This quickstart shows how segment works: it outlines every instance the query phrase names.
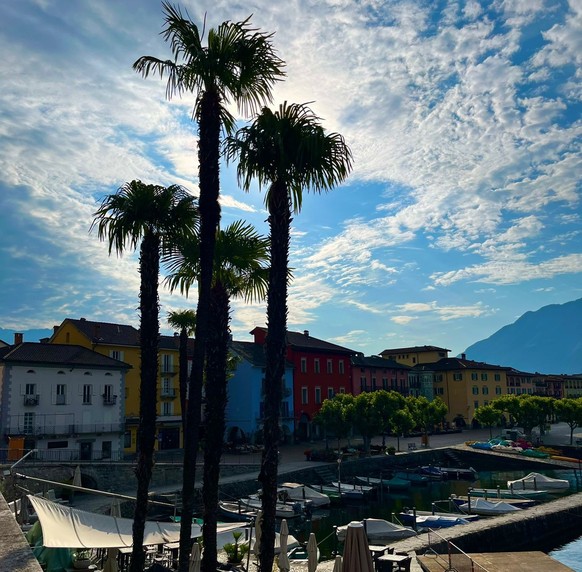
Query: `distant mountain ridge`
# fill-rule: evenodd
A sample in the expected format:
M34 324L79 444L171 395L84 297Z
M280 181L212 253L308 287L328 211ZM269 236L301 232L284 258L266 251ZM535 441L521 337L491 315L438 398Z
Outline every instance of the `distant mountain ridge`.
M582 374L582 298L570 302L545 306L536 311L525 312L515 323L503 327L488 338L469 346L465 351L467 359L511 367L526 372L536 372L550 374Z
M14 344L14 336L15 332L19 332L23 333L23 338L25 342L37 342L43 338L51 337L53 333L53 329L41 329L19 330L13 330L0 328L0 340L8 344Z

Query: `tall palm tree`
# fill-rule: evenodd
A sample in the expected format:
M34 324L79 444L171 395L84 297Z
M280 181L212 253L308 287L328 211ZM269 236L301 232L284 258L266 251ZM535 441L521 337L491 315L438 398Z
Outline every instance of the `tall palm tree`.
M225 429L225 408L227 400L228 360L228 350L230 338L230 300L234 297L242 297L247 300L265 299L268 274L268 240L258 235L253 227L239 220L218 232L214 262L214 273L211 291L211 311L213 318L210 326L206 360L204 462L203 487L204 520L203 527L203 549L202 572L215 572L217 564L217 532L220 461L223 449ZM172 290L179 287L182 293L187 294L191 286L198 278L200 270L199 248L195 241L189 241L168 259L168 267L172 271L167 280Z
M284 63L276 54L271 42L272 34L264 34L250 27L249 19L235 23L226 21L217 28L208 30L207 45L203 46L203 36L196 25L184 17L180 9L164 1L165 25L162 34L165 40L170 42L174 60L163 60L150 56L143 56L134 63L133 68L145 77L158 73L162 79L167 76L167 98L189 92L196 94L193 116L199 127L198 155L199 167L200 253L200 273L198 287L196 338L190 382L187 428L185 438L180 545L180 571L185 572L190 552L191 520L194 509L194 488L205 350L207 344L213 263L216 233L220 222L219 190L220 127L230 133L234 128L235 120L225 106L233 100L244 113L252 113L262 104L271 100L272 85L284 77Z
M179 350L179 384L180 400L182 416L182 430L185 431L186 423L187 401L188 359L188 340L190 336L194 334L196 322L196 311L189 309L184 310L177 310L168 312L167 321L171 327L180 331Z
M156 423L156 401L158 365L159 319L158 283L161 252L168 248L174 242L194 234L198 219L194 198L182 187L175 185L168 187L144 184L138 179L124 185L114 194L106 196L95 213L91 229L96 226L99 239L108 241L110 255L113 249L119 254L129 248L134 250L141 241L139 262L140 284L140 350L141 354L140 409L137 450L137 488L133 527L133 547L130 572L140 572L144 569L145 555L143 548L144 533L148 502L148 491L152 473Z
M258 179L260 186L269 185L265 200L269 214L271 264L267 300L267 322L265 396L264 447L259 477L263 491L263 521L259 568L263 572L271 571L274 557L275 527L275 509L277 493L277 469L280 434L279 423L286 343L288 261L292 212L300 212L303 189L320 192L329 190L346 178L351 169L351 153L342 136L335 133L326 133L319 123L319 118L305 105L283 103L275 113L267 108L248 126L238 131L237 136L227 141L227 158L239 157L238 178L243 187L248 190L254 177Z

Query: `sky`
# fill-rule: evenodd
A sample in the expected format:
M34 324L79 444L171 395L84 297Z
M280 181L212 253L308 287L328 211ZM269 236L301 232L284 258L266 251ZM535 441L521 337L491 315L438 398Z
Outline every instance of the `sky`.
M220 0L186 0L178 4L197 26L216 27L226 20L241 21L250 16L252 25L269 34L279 55L286 63L286 80L275 86L272 108L287 102L308 103L327 131L341 133L354 154L353 171L344 183L326 194L305 194L302 209L293 219L290 261L294 278L290 287L288 327L370 355L388 348L426 344L447 348L455 355L532 309L582 298L581 152L582 0L542 0L480 1L316 0L232 2ZM104 197L132 179L161 185L180 184L197 195L197 125L192 120L193 94L166 100L166 83L157 77L143 78L131 69L135 60L146 54L168 59L172 53L160 33L164 22L160 0L5 0L0 3L0 229L0 329L21 331L50 328L69 317L138 325L138 255L109 256L107 247L90 228L95 210ZM243 218L267 236L264 190L255 185L248 193L238 188L235 165L221 165L222 226ZM232 303L232 332L235 340L251 341L250 330L266 323L264 303L247 304L237 300ZM162 285L160 291L161 332L171 334L165 319L168 311L196 307L195 289L188 300ZM250 119L231 107L241 126Z

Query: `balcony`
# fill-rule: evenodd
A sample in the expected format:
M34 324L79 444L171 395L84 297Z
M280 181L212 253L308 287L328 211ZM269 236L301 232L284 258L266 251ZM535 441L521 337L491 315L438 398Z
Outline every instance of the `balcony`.
M23 402L24 406L37 406L39 403L39 395L37 394L35 395L24 395Z
M103 405L106 406L112 406L116 404L117 400L117 395L112 395L104 394L102 395L103 399Z
M162 388L160 394L161 398L168 399L173 399L177 396L177 392L175 388Z
M120 433L125 430L125 423L104 423L82 424L43 424L32 426L22 423L8 426L8 434L13 435L26 435L35 436L40 438L45 437L49 438L60 437L69 437L81 434Z
M161 376L173 376L177 374L178 372L178 367L173 365L174 364L167 364L161 363L159 366L159 372Z
M56 396L56 405L66 405L66 395L58 394Z

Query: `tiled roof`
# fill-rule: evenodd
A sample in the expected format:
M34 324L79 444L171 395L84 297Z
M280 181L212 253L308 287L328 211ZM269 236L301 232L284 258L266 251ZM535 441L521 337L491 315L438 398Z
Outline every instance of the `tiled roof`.
M365 367L381 369L399 369L410 370L410 366L396 362L395 360L382 358L378 356L368 356L356 355L351 358L353 367Z
M246 342L232 341L230 345L232 350L254 366L264 368L266 366L265 346L251 342ZM285 362L285 368L291 368L294 366L289 362Z
M26 364L76 366L82 366L115 369L121 369L130 368L131 366L121 361L103 355L81 346L68 344L50 344L27 342L15 346L11 346L8 352L1 354L0 360L8 364Z
M350 354L356 354L358 352L311 336L306 329L303 333L297 332L287 331L286 336L287 340L287 344L295 349L310 350L326 352ZM255 328L265 331L267 331L266 328Z
M64 321L71 323L93 343L110 345L129 346L139 347L140 343L139 334L139 330L130 325L91 321L84 319L72 319L68 318ZM179 335L170 336L161 334L159 342L159 348L164 349L179 350ZM191 338L188 345L189 353L193 352L193 341Z
M496 370L505 371L510 368L497 365L488 364L483 362L478 362L470 360L458 358L444 358L436 362L424 364L418 364L412 367L413 370L428 371L437 371L478 370Z
M418 346L395 348L391 348L383 350L380 354L389 353L415 353L426 352L443 351L450 352L451 350L435 346L425 345L423 346Z

